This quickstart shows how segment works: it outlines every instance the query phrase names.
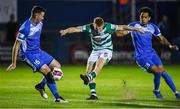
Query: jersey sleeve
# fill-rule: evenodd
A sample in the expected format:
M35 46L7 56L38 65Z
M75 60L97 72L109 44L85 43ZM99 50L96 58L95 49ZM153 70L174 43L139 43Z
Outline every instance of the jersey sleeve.
M154 30L153 35L157 37L161 35L160 29L156 26L157 25L152 24Z
M17 38L18 41L22 41L21 42L25 40L25 39L28 35L30 30L30 25L29 25L26 23L24 23L20 28L18 32L16 40Z
M106 28L107 26L107 31L111 34L116 31L117 31L118 27L118 25L113 24L109 23L105 23Z
M131 22L133 23L129 23L128 26L130 26L134 27L136 24L136 22ZM133 31L128 31L128 33L131 33Z
M131 22L133 23L129 23L128 26L133 26L133 28L136 24L136 22Z
M90 24L86 24L88 25L84 25L80 27L82 31L82 32L86 32L90 33L91 32L90 25Z

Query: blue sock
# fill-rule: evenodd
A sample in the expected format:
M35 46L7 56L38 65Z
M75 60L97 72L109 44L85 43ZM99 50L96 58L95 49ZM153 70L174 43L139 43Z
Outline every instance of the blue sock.
M154 74L154 90L157 91L159 90L160 83L161 75L163 73L158 73Z
M58 93L57 87L55 81L51 82L53 83L48 83L47 81L47 85L56 99L60 98L60 97Z
M45 86L47 82L45 77L44 76L40 83L42 87L46 87Z
M171 78L168 74L169 73L166 72L162 73L162 76L168 85L172 90L175 94L176 92L177 91L175 86L174 83Z

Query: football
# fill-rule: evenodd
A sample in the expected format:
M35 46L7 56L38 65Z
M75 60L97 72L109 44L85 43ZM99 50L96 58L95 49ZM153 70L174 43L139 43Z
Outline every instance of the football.
M59 68L54 68L52 73L54 80L58 81L62 79L63 75L63 73L61 69Z

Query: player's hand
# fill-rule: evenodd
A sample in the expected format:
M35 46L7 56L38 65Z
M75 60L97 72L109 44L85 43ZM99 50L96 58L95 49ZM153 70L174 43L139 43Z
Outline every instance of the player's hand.
M64 30L60 30L59 32L61 36L67 35L65 34L68 33Z
M169 45L169 48L173 50L177 50L178 51L179 50L178 46L174 45Z
M143 34L145 33L144 30L140 29L136 30Z
M16 68L16 64L14 64L12 63L6 70L7 72L10 71L14 70Z

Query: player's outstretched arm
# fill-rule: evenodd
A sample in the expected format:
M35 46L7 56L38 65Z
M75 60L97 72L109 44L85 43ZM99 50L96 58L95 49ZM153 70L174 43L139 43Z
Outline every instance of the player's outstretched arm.
M162 44L167 45L170 49L175 50L179 50L179 49L176 45L172 45L163 35L160 35L158 39L159 39Z
M21 44L21 42L17 40L16 40L13 47L12 54L12 61L8 68L7 67L6 71L10 71L15 69L16 67L16 62L19 48Z
M115 33L117 37L123 37L128 35L129 33L129 32L125 30L123 31L116 31Z
M64 30L60 30L59 32L61 35L62 36L63 36L69 33L73 33L82 32L82 29L79 27L70 27Z
M138 31L142 33L144 33L144 31L142 29L130 26L126 25L118 25L118 30L123 30L134 31Z

